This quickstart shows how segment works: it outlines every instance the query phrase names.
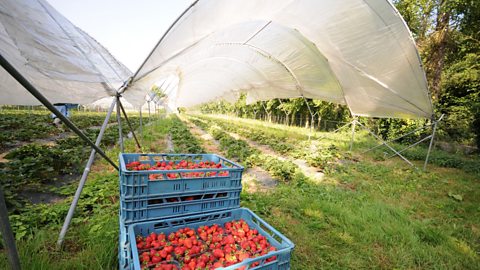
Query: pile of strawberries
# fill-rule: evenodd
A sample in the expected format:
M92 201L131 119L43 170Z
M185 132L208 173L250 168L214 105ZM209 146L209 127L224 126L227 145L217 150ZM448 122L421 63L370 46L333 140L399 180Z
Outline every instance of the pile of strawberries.
M216 224L209 226L202 226L195 230L187 227L171 233L168 236L162 233L158 234L152 233L146 237L137 236L136 240L140 261L143 269L151 269L158 270L167 269L196 270L213 269L230 266L238 263L250 258L261 256L276 250L263 235L259 234L257 230L250 228L244 220L236 220L225 223L223 227ZM272 256L265 261L269 262L276 260L276 256ZM258 266L260 262L256 262L251 264L250 268ZM243 270L247 266L243 266L236 269Z
M134 161L126 164L126 169L136 171L155 170L167 171L176 170L187 170L210 169L217 169L222 168L222 164L211 161L202 161L195 163L190 161L182 160L177 163L170 161L157 162L153 165L146 163L142 163L139 161ZM229 171L218 171L202 172L197 171L193 172L172 173L160 174L149 174L149 180L162 180L166 179L191 178L220 177L225 177L229 175Z

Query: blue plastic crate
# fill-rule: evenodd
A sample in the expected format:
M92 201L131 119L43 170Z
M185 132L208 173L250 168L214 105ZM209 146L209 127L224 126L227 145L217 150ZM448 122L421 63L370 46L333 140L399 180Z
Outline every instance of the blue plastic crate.
M131 224L128 228L128 232L130 239L134 239L138 235L146 236L152 232L168 234L184 227L197 228L204 225L210 226L214 224L222 225L227 222L234 220L243 219L249 224L249 226L258 230L260 234L266 236L271 245L278 249L263 256L248 259L240 263L220 269L227 270L233 270L246 265L247 269L264 270L285 270L290 269L290 263L291 253L294 247L293 243L279 232L248 209L244 208L238 208L236 209L189 216L181 218L175 218L139 223ZM133 270L141 270L138 251L136 243L131 243L131 248L133 259ZM273 256L277 256L276 260L269 262L265 260ZM253 268L249 268L248 266L258 261L260 264Z
M120 153L120 188L121 198L126 199L140 198L155 195L159 195L180 194L186 192L197 192L227 190L241 188L241 180L243 171L243 167L233 162L214 154L134 154ZM157 162L167 162L172 161L177 163L181 160L197 162L204 161L211 161L222 164L222 168L183 170L161 170L131 171L126 168L126 164L135 161L140 161L141 163L153 165ZM193 173L198 173L217 172L215 176L199 178L190 178L184 174ZM162 176L164 180L149 180L149 176L153 174ZM170 180L167 174L176 174L179 178ZM229 176L221 176L217 173L227 171Z
M217 191L210 191L187 193L174 195L152 196L147 198L131 199L124 199L120 200L120 217L125 224L163 218L177 217L185 215L199 214L216 211L231 209L240 207L240 198L241 188L237 189Z
M129 270L133 269L133 263L131 250L131 246L129 240L128 234L128 230L127 226L123 223L121 219L119 221L120 228L119 233L119 247L118 251L119 265L119 270Z

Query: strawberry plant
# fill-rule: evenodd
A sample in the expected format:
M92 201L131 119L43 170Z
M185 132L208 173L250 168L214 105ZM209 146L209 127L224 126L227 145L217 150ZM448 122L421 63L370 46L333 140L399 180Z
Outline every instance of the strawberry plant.
M225 152L228 158L237 159L242 163L248 167L258 166L261 167L269 172L280 180L287 182L294 180L294 179L303 180L305 176L300 171L297 165L290 161L283 161L269 155L263 154L258 150L249 146L244 140L238 140L234 138L221 129L212 122L204 119L199 120L192 117L192 122L199 125L203 129L207 130L215 139L219 141L221 149Z
M296 137L293 141L284 131L278 132L271 129L263 130L265 129L255 126L246 126L241 123L237 123L234 121L227 121L223 119L196 115L191 121L198 125L205 127L206 123L214 123L223 130L236 133L257 143L268 146L279 154L283 154L295 159L303 159L311 166L318 168L324 172L328 172L333 165L340 159L350 159L349 154L342 154L334 144L324 145L312 140L308 140L308 136L304 136Z
M59 133L61 132L55 127L51 125L51 120L47 114L43 112L42 114L36 113L28 113L25 111L21 112L13 111L2 111L0 114L0 149L8 149L16 146L18 142L29 142L36 139L46 138Z
M172 124L171 122L170 132L171 136L174 146L174 151L177 153L204 153L205 151L201 146L198 140L191 134L189 130L182 121L175 116L171 117Z

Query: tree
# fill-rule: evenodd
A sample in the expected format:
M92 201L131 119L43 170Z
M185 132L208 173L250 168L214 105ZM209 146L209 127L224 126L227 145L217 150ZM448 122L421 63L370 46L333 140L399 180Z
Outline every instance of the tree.
M440 133L448 137L463 142L469 142L476 135L477 144L480 148L480 128L477 128L479 119L478 109L479 76L478 55L480 51L480 1L474 0L396 0L395 4L409 26L416 40L422 58L435 107L439 112L448 114L444 126Z

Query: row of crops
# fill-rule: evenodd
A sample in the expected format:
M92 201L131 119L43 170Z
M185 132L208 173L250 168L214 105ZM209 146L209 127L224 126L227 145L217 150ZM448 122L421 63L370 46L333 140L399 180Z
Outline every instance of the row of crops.
M280 180L276 188L265 193L243 193L243 205L262 215L270 224L284 232L297 246L291 262L293 269L365 269L373 268L424 269L440 268L451 269L477 269L480 265L480 260L475 253L479 236L471 226L479 221L478 215L474 214L478 197L478 178L476 173L465 170L442 168L432 165L427 173L413 168L399 159L384 159L381 151L362 153L368 147L374 146L376 142L366 134L359 131L353 153L348 153L350 134L346 132L338 134L312 133L307 129L294 128L253 120L194 114L185 118L212 135L218 142L222 151L232 158L236 158L246 166L259 166ZM325 171L325 177L320 184L308 181L295 166L288 166L288 161L269 160L262 163L260 156L270 156L260 149L266 145L285 158L304 158L309 164ZM321 158L322 163L316 163L311 157L315 150ZM433 156L438 160L444 160L444 154L436 151ZM473 163L477 160L459 157ZM278 162L283 166L271 166ZM305 146L316 145L313 149Z
M49 112L36 110L32 111L2 110L0 114L1 138L0 152L2 156L2 162L0 162L0 183L4 189L8 207L12 209L20 208L26 201L22 194L29 191L42 192L50 192L54 187L76 179L81 172L91 149L77 136L64 127L58 128L52 124ZM106 113L78 112L74 111L71 119L90 139L95 140ZM112 117L101 142L101 147L106 148L115 144L118 140L119 135L115 117ZM140 119L136 116L130 116L133 126L138 127ZM129 130L125 120L122 124L122 130L126 136Z
M245 191L241 193L241 206L249 208L283 233L297 245L292 258L292 269L399 268L477 269L480 264L477 254L479 237L477 233L479 188L478 176L463 170L431 166L429 172L417 171L399 160L376 159L376 153L361 155L360 146L375 143L359 132L353 153L348 153L349 134L311 134L308 129L284 127L259 121L240 119L229 119L204 115L158 118L145 128L141 137L143 152L167 153L167 141L171 140L175 153L197 153L205 151L204 139L192 134L184 121L189 121L213 136L223 153L217 153L238 161L248 168L259 167L268 172L279 184L269 191ZM55 241L69 206L68 199L49 204L28 205L21 210L11 206L10 220L16 235L22 263L25 269L118 269L118 173L98 157L83 192L68 234L64 251L55 251ZM27 142L14 141L8 150L11 154L23 147L37 147L36 151L25 148L25 156L45 151L36 158L40 159L57 149L59 155L76 147L79 151L64 155L70 160L73 155L86 157L90 150L74 136L63 136L64 132L60 130L52 135ZM57 168L52 164L51 177L28 181L25 186L53 189L50 181L60 184L72 166ZM313 183L292 160L301 159L326 174L322 183ZM110 126L112 141L105 144L108 156L115 160L120 152L115 143L118 138L118 131L113 120ZM69 198L75 193L76 181L53 190ZM98 113L98 122L81 127L86 133L90 128L94 134L104 118ZM125 152L139 152L132 140L126 140ZM251 142L272 148L277 156L267 153ZM7 262L5 255L0 252L0 269L6 268ZM77 180L80 167L71 176ZM51 144L45 144L43 140L55 138ZM11 162L13 158L4 160L3 166ZM2 167L2 181L6 171L6 167ZM48 174L49 170L42 169L39 173ZM320 136L330 136L328 140L322 140ZM72 140L70 145L61 140ZM33 160L36 167L42 165ZM14 112L28 115L29 112ZM47 116L46 125L51 125ZM12 178L16 174L10 170Z

